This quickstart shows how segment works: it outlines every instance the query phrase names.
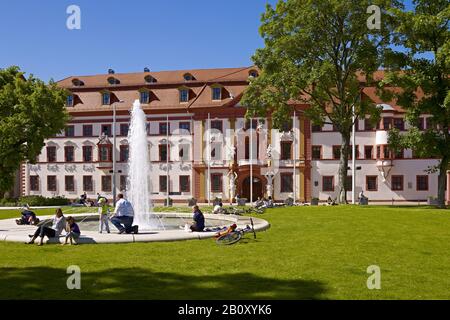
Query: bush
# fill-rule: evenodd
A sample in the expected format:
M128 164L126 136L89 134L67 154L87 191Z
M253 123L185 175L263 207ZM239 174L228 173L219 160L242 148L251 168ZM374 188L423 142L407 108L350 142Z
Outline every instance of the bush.
M70 201L66 198L61 196L51 197L53 198L48 198L41 196L22 196L24 197L20 197L18 202L20 205L27 204L30 206L60 206L69 205Z
M3 198L1 199L0 200L0 206L3 207L13 207L17 206L17 201L16 199L8 198Z

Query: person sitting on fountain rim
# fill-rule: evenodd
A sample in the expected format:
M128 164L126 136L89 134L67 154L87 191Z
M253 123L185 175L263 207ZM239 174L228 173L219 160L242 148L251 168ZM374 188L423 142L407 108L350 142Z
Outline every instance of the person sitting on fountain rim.
M191 231L196 232L201 232L204 230L205 224L205 220L203 214L197 205L196 205L194 206L193 207L193 218L194 222L190 227Z
M213 212L215 214L222 214L223 212L224 211L222 202L220 202L214 207Z
M132 226L134 218L134 211L132 205L128 200L124 199L123 194L118 194L117 197L118 198L114 212L111 219L111 223L119 230L119 234L125 233L130 234L128 233L133 233L138 234L138 225Z

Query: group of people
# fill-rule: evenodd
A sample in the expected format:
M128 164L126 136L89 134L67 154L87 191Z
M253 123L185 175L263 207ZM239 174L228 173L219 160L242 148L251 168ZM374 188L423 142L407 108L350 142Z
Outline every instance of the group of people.
M30 240L27 244L33 244L38 237L40 237L39 246L43 245L44 237L52 238L56 238L60 236L65 229L66 232L65 241L62 245L68 244L69 240L71 244L77 244L77 239L80 237L81 233L80 229L74 218L70 216L66 219L61 209L58 208L54 217L52 221L51 227L48 227L44 224L38 227L34 234L30 235L29 234Z
M274 207L274 203L272 199L273 198L269 196L268 198L263 198L259 197L255 203L255 205L254 203L255 208L272 208Z

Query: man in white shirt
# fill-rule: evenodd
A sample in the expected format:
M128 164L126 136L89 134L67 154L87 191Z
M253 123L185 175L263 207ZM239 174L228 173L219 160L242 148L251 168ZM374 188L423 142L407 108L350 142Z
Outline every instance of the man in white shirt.
M138 233L138 226L132 226L134 217L134 211L132 206L130 202L124 198L123 194L118 194L115 210L113 214L111 219L111 223L119 230L119 234L125 233L129 234L130 233Z

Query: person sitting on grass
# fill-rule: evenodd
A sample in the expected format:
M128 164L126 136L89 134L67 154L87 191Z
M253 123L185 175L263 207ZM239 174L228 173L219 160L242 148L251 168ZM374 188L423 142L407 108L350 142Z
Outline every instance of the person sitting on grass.
M134 210L130 202L124 198L123 194L118 194L117 196L118 200L116 204L115 211L111 219L111 223L119 230L119 234L125 233L130 234L128 233L133 233L138 234L138 225L132 226L134 217Z
M76 239L77 240L78 240L80 236L81 233L78 225L75 221L75 219L71 216L70 215L67 219L66 229L67 235L66 233L65 242L61 245L65 245L68 244L68 240L70 240L70 245L75 244L73 245L77 245Z
M38 224L40 220L36 216L36 214L32 211L30 209L28 205L26 205L20 210L22 210L21 215L22 215L20 219L16 219L16 224L19 225L34 225Z
M193 207L193 218L194 222L190 227L191 231L196 232L201 232L204 230L205 226L205 219L203 214L197 205L196 205L194 206Z
M31 239L27 244L33 244L37 237L41 238L38 245L41 246L43 245L43 240L46 235L49 238L54 238L59 237L64 229L66 224L66 220L61 209L59 207L56 211L55 217L53 218L51 227L47 227L44 225L40 226L33 235L29 235Z
M217 204L216 205L213 210L213 214L220 214L224 213L223 205L222 202L220 202Z

